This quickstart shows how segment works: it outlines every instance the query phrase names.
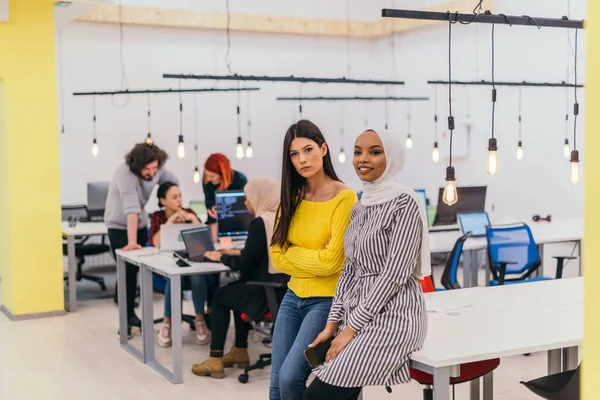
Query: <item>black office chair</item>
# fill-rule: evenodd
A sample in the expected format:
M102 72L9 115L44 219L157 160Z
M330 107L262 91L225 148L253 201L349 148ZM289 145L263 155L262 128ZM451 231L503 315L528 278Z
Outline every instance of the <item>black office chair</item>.
M247 315L242 314L242 319L253 324L254 330L266 336L263 340L263 344L270 345L272 339L274 324L276 320L279 307L287 288L287 284L282 282L246 282L250 285L261 286L265 288L269 311L265 314L264 318L258 321L251 321ZM259 354L259 361L244 368L244 373L240 374L238 378L239 382L244 384L249 381L249 372L255 370L264 368L271 365L271 353ZM265 329L262 325L266 323L271 328ZM282 275L288 279L290 279L286 276Z
M76 275L76 280L79 281L83 279L98 283L103 291L107 289L103 278L85 274L82 272L82 268L85 262L85 256L90 256L102 254L110 251L110 247L105 242L105 238L103 235L101 243L86 243L90 236L75 237L75 252L77 268ZM71 206L62 206L62 221L67 221L71 218L76 218L79 222L84 222L89 220L87 208L85 205L73 205ZM68 256L68 247L66 241L63 240L63 255ZM63 279L68 282L68 276Z
M520 382L535 394L547 400L580 400L580 366L575 370L567 371L543 377L527 382Z

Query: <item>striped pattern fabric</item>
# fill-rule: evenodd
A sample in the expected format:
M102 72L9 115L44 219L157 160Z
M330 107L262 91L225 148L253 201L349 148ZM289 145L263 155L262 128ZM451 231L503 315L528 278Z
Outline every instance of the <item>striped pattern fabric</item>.
M356 387L404 384L410 380L408 361L410 354L421 347L426 335L427 319L423 295L415 270L420 256L422 225L417 201L406 193L387 203L366 207L358 203L351 213L351 221L345 235L345 246L346 261L337 288L328 320L339 323L341 332L347 324L358 333L342 352L330 363L315 371L320 380L332 385L344 387Z
M273 267L280 272L291 276L288 286L299 298L324 297L333 297L345 261L344 250L344 235L350 221L350 215L357 200L357 194L352 190L346 189L341 191L333 198L324 202L314 202L303 200L298 207L293 218L288 234L288 245L284 249L274 244L271 248L271 256Z

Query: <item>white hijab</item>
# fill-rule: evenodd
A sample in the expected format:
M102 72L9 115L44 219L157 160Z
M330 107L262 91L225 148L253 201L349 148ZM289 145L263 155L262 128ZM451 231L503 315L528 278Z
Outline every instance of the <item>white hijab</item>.
M405 193L411 196L418 204L422 223L422 232L421 253L420 260L415 269L414 274L420 278L431 275L431 268L428 227L426 211L425 206L416 194L414 190L400 183L400 175L404 168L406 157L406 149L402 142L395 136L384 130L373 130L381 138L386 159L386 168L381 177L372 182L365 182L362 196L360 201L363 206L372 206L382 204L390 201Z

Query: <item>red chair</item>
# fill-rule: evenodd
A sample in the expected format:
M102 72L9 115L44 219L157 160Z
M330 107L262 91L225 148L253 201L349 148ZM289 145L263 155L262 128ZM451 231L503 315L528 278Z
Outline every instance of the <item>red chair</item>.
M453 385L471 381L480 378L496 369L500 363L500 359L494 359L462 364L460 366L460 375L454 378L450 378L450 383ZM433 400L433 375L410 367L410 377L426 387L423 392L423 400ZM431 277L427 277L420 281L423 292L427 293L435 291Z

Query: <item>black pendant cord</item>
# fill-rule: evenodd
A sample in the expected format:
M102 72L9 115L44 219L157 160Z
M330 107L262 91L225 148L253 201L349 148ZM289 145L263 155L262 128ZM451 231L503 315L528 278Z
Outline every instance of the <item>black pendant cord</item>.
M240 92L237 92L237 106L236 110L237 114L237 126L238 136L238 140L241 140L242 135L241 130L241 113L240 96ZM238 88L239 86L239 81L238 83Z
M495 107L497 95L495 84L495 24L492 24L492 34L491 38L492 42L491 55L492 64L491 68L492 84L493 89L492 90L492 111L491 132L491 136L493 140L495 137Z
M454 118L452 112L452 48L452 25L451 14L449 14L449 29L448 34L449 41L448 50L448 71L449 75L448 96L449 111L448 122L448 128L450 132L450 136L449 167L452 167L453 136L453 132L455 127Z
M438 96L437 87L434 87L434 141L435 145L437 145L438 139L438 127L439 129L438 120Z
M93 96L93 140L95 144L97 138L96 135L96 120L97 122L96 113L96 98L97 97Z
M522 139L522 97L521 88L519 88L518 95L518 107L519 111L518 120L518 131L519 143L521 143Z
M183 107L181 89L181 80L179 80L179 97L180 121L180 137L183 136Z
M302 99L302 83L300 83L299 86L299 99L300 97L299 104L299 116L301 120L303 116Z
M389 87L385 86L385 98L386 96L385 103L385 129L388 130L389 116L389 107L388 96L389 98L388 88Z
M575 85L574 92L574 120L573 143L573 150L576 151L577 149L577 141L576 143L577 135L577 122L579 111L579 105L577 95L577 88ZM574 55L574 82L577 86L578 77L577 79L578 51L578 31L576 28L575 33L575 41L574 48L575 46Z
M197 100L196 95L193 95L194 118L194 140L195 162L195 166L197 169L198 165L198 123L197 104Z
M411 115L410 102L407 102L406 105L406 123L407 135L410 139L411 135Z
M250 102L251 104L250 98L250 94L246 94L247 110L247 116L248 114L247 122L247 126L248 130L247 133L247 137L248 145L251 145L251 113Z
M148 93L147 98L147 122L148 138L152 137L151 136L151 109L150 100L150 96Z

